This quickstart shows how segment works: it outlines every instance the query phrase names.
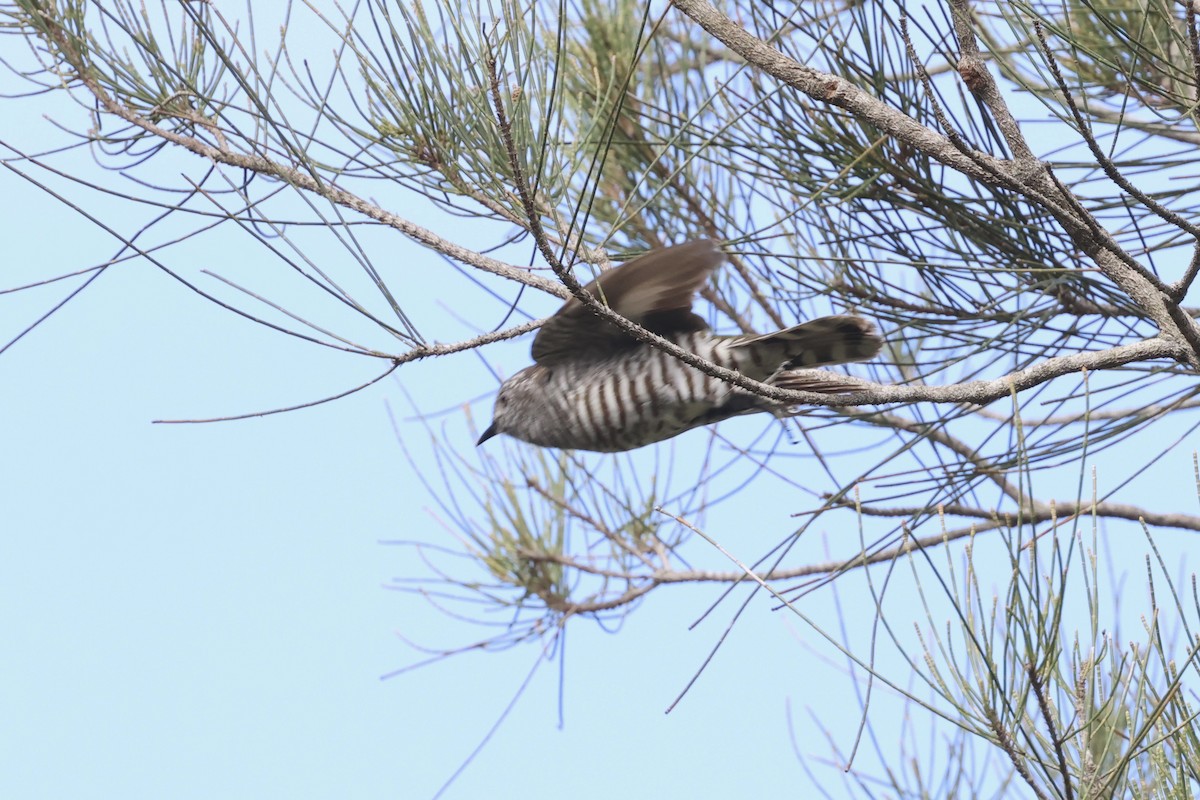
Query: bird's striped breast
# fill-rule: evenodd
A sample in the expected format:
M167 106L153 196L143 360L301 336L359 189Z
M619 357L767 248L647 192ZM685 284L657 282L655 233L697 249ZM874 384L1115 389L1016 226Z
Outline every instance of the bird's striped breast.
M713 411L730 399L733 387L684 363L657 348L641 347L597 361L556 366L546 385L547 416L555 441L540 442L552 446L603 451L622 451L657 442L714 420ZM739 369L742 358L722 340L705 333L678 336L676 344L726 368Z

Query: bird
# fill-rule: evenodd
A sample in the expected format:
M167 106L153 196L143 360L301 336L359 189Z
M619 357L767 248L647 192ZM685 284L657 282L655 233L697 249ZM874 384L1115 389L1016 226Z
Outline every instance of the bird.
M533 364L504 381L496 396L492 422L479 439L477 447L500 433L542 447L623 453L732 417L761 411L784 417L799 413L793 406L763 397L700 371L658 348L638 340L572 297L541 326L532 344ZM871 359L882 349L883 341L870 321L855 315L826 316L768 334L715 335L704 320L692 310L694 296L726 258L715 242L705 239L653 250L603 273L582 288L619 315L709 361L775 387L833 393L858 390L862 386L809 368Z

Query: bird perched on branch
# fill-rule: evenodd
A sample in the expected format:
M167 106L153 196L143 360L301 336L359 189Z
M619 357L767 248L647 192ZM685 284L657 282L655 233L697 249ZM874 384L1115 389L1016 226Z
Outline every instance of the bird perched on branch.
M631 450L738 415L763 411L783 417L798 413L794 407L758 395L707 374L652 345L638 340L573 297L541 327L532 345L533 364L504 381L495 400L494 421L479 439L478 445L500 433L540 446L610 452ZM596 299L630 321L715 364L776 387L830 393L852 391L861 387L807 368L870 359L880 351L883 342L869 321L852 315L827 316L766 335L713 335L705 321L691 310L694 296L725 257L712 241L703 240L655 250L604 273L583 288Z

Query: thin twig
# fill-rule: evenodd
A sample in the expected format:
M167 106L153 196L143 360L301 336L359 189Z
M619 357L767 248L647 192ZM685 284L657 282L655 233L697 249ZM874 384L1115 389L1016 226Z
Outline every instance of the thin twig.
M488 55L487 65L491 83L491 92L498 125L508 158L516 190L523 206L530 231L545 261L558 273L565 269L551 246L541 223L541 216L530 194L522 165L513 140L511 125L507 117L500 89L500 82L495 57Z
M1019 510L1002 511L959 504L946 504L937 506L948 515L1008 522L1010 515L1019 514L1021 520L1028 522L1069 522L1078 516L1091 515L1107 518L1141 522L1158 527L1200 531L1200 517L1184 514L1155 512L1129 504L1105 502L1083 502L1052 500L1047 502L1038 501L1026 505ZM865 516L886 517L913 517L930 513L933 509L923 506L896 508L885 508L862 506L860 510ZM850 502L842 501L832 507L855 508Z
M198 419L170 419L152 420L158 424L205 423L231 421L265 416L307 408L340 399L372 386L392 373L403 364L426 358L446 355L476 348L483 345L516 337L540 327L544 320L540 319L500 331L492 332L451 344L429 344L418 346L403 354L391 358L392 364L388 369L378 376L356 387L328 397L292 406L236 415Z
M308 408L341 399L376 384L394 372L401 365L395 362L381 374L362 384L334 395L311 401L291 406L222 417L195 419L164 419L152 420L152 424L194 424L233 421L261 417Z
M1030 664L1027 671L1033 691L1043 718L1047 726L1049 737L1056 755L1063 783L1063 789L1066 800L1073 800L1074 794L1065 755L1055 721L1053 712L1043 684L1039 675L1036 665Z
M1200 239L1200 227L1192 224L1179 215L1162 205L1128 181L1099 145L1090 126L1078 106L1063 75L1040 22L1034 21L1034 31L1041 46L1049 68L1062 94L1064 101L1076 122L1079 133L1107 177L1121 189L1163 220L1196 238ZM1176 294L1174 299L1179 300L1180 296Z
M1010 734L1001 721L992 707L988 706L984 710L985 714L1001 748L1008 756L1016 771L1030 788L1039 800L1049 800L1049 798L1030 773L1024 756L1018 749Z

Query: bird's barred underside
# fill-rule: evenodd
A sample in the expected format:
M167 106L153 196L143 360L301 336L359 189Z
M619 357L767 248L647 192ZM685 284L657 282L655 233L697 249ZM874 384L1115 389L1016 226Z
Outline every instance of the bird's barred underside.
M546 433L559 441L547 445L602 451L622 451L636 448L672 437L704 422L705 418L727 403L733 390L731 385L684 363L657 348L646 347L599 363L575 365L565 370L556 369L550 380L562 382L559 391L551 390L550 394L561 398L555 422ZM738 369L740 359L732 357L730 348L705 335L690 335L676 341L679 346L727 369Z

